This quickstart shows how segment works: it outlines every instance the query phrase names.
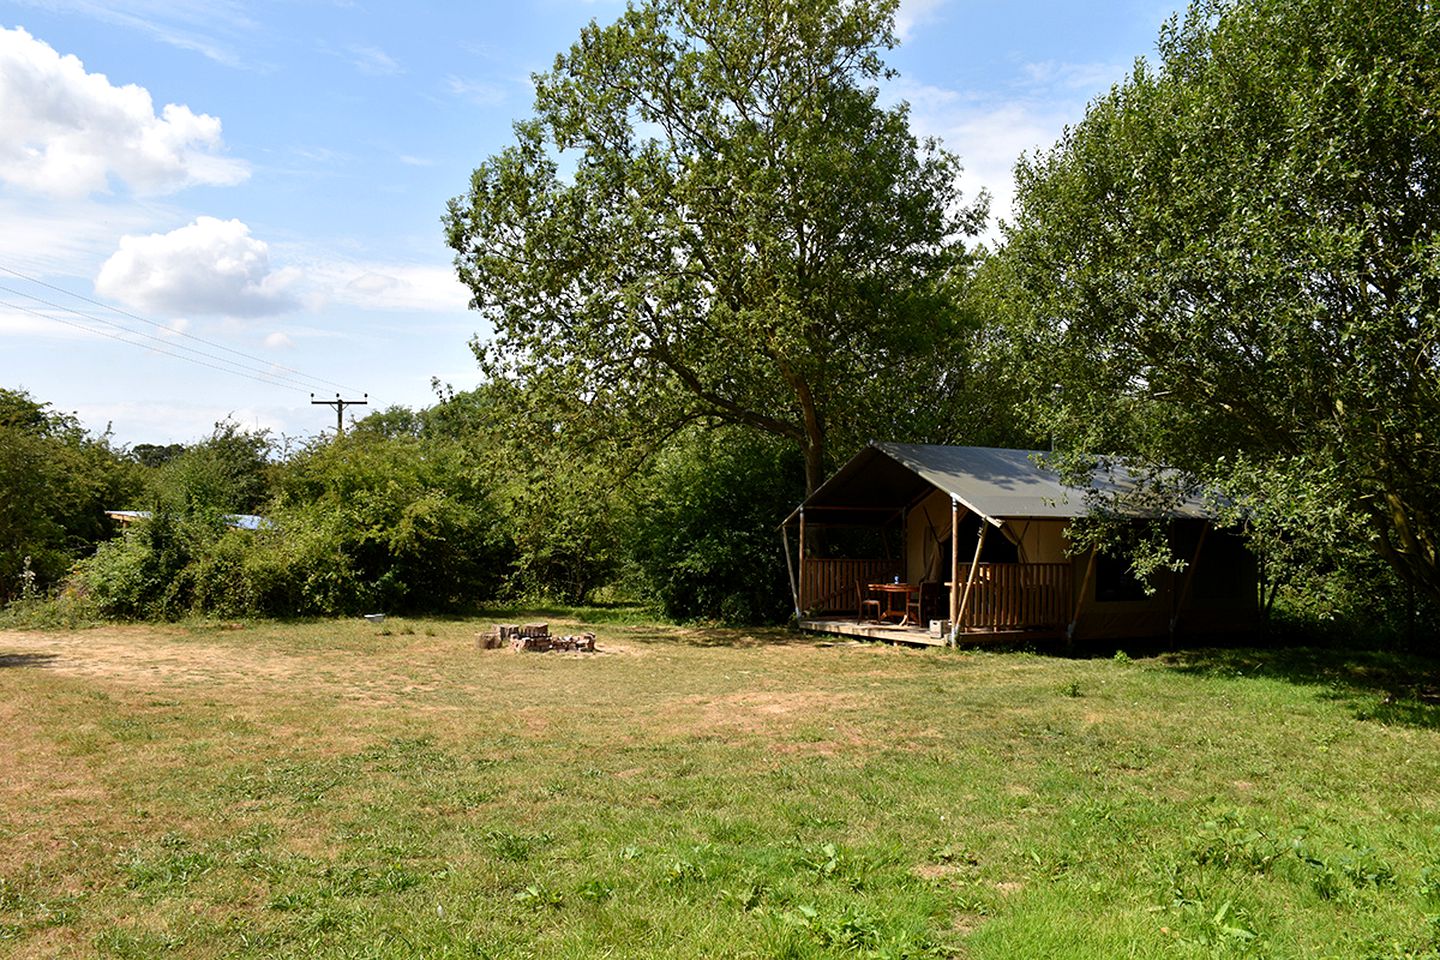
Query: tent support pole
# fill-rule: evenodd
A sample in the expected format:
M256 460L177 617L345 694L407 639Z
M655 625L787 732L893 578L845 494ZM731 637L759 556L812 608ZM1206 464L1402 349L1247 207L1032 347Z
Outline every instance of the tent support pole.
M797 598L797 611L803 615L803 603L806 598L805 591L807 586L805 574L806 570L806 544L807 530L805 513L802 507L799 516L799 536L798 559L799 566Z
M956 619L956 628L958 637L959 622L966 614L968 602L978 569L981 553L989 527L988 523L982 516L980 530L973 560L968 573L964 593L961 599Z
M1187 605L1191 591L1196 567L1207 537L1211 524L1206 520L1202 526L1200 536L1193 556L1187 569L1183 586L1170 620L1169 638L1171 650L1175 647L1178 631L1178 625L1181 614Z
M951 502L951 521L950 536L951 542L949 616L951 629L949 633L949 644L954 647L957 643L959 598L958 567L958 500L952 497Z
M799 595L794 566L791 556L788 535L788 523L781 526L782 550L785 556L787 571L792 592L797 624L801 618Z
M1085 572L1077 598L1072 619L1066 630L1066 646L1067 652L1073 649L1074 634L1077 628L1079 616L1095 571L1096 561L1096 548L1092 547Z

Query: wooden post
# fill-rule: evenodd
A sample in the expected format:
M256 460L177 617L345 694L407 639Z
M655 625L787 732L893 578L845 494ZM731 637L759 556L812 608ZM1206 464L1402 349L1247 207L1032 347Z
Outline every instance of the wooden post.
M908 521L908 510L902 509L900 514L901 520L899 558L900 579L909 582L909 575L908 564L909 560L908 549L909 540Z
M1193 581L1196 566L1210 528L1210 524L1207 520L1203 525L1196 549L1186 573L1181 593L1172 614L1170 622L1169 638L1171 649L1175 644L1180 614L1187 605Z
M964 593L961 600L956 620L956 627L958 632L959 621L964 617L972 587L977 573L979 560L989 525L989 523L981 516L981 525L974 556L968 575Z
M798 597L797 608L802 616L804 612L803 605L806 599L805 593L806 585L806 548L807 530L805 513L802 507L799 516L799 537L798 560L799 564L798 585Z
M951 629L949 639L951 646L957 644L959 599L958 566L958 500L952 496L951 525L951 542L952 540L949 613Z
M789 548L788 533L788 522L781 527L782 541L782 549L785 556L787 569L797 620L797 625L801 617L799 595L795 572Z
M1072 619L1066 630L1066 646L1068 651L1072 646L1074 634L1078 623L1078 619L1086 597L1095 570L1096 560L1096 549L1092 546L1086 570L1076 602Z

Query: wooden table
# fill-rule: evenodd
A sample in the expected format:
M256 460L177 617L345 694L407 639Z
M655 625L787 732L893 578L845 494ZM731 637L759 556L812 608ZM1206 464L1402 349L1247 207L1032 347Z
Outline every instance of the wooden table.
M879 582L867 584L867 589L873 593L882 593L886 595L885 606L881 614L882 619L899 616L898 625L903 626L910 624L908 613L908 600L910 595L918 590L918 586L910 583ZM899 597L901 606L897 609L895 605L895 597Z

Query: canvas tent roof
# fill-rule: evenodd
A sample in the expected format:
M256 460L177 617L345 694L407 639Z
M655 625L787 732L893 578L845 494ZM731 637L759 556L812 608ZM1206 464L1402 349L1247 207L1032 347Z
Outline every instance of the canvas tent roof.
M803 508L808 518L821 522L866 524L883 522L923 497L931 487L950 495L974 513L997 525L1008 519L1070 519L1088 512L1087 489L1063 484L1056 473L1037 464L1038 451L980 447L904 444L873 442L843 466L790 516L793 520ZM1136 476L1117 466L1108 474L1098 474L1090 488L1105 494L1136 489ZM1198 498L1190 498L1170 512L1177 517L1202 519L1210 516Z

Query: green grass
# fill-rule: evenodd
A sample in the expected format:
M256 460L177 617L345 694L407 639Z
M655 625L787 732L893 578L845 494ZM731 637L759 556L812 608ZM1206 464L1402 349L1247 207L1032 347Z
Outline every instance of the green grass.
M202 624L0 634L0 718L12 749L0 761L0 955L138 957L1091 957L1440 958L1440 718L1434 664L1373 654L1238 650L1091 660L817 644L787 632L675 628L619 615L595 622L604 653L595 657L477 652L472 636L492 621L406 619L282 624ZM545 611L505 611L497 618L523 622Z

